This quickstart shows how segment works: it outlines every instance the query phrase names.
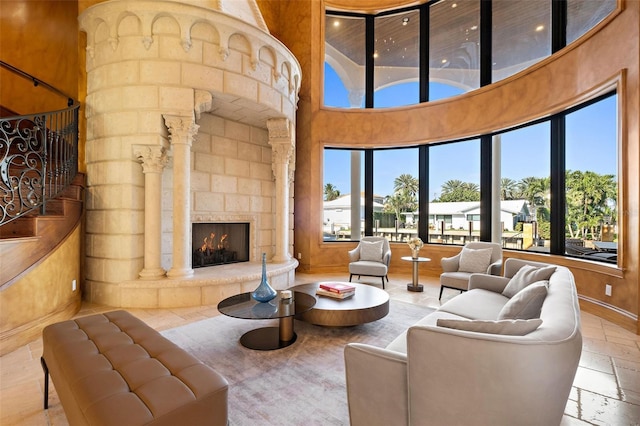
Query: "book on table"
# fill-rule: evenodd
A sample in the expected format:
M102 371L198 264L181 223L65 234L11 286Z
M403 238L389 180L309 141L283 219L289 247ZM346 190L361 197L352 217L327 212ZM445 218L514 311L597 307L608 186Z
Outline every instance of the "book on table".
M340 294L345 293L351 293L355 292L356 287L352 285L344 283L338 282L323 282L319 284L319 288L328 291Z
M340 292L340 293L323 289L319 287L316 292L317 295L324 296L336 299L345 299L351 297L355 294L355 289L352 291L348 291Z

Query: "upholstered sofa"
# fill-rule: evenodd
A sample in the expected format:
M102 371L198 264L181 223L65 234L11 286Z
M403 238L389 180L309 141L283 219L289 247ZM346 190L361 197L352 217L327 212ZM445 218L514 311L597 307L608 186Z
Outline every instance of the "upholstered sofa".
M346 379L351 425L558 425L561 421L581 355L582 342L578 301L573 275L566 267L552 267L548 280L540 280L512 294L515 284L522 285L521 276L534 276L550 265L508 258L504 265L504 276L474 274L470 280L469 291L455 297L402 333L385 348L355 343L345 346ZM531 306L522 295L534 292L542 295L531 315ZM503 319L505 312L512 314L520 312L535 318ZM522 310L513 309L517 304Z

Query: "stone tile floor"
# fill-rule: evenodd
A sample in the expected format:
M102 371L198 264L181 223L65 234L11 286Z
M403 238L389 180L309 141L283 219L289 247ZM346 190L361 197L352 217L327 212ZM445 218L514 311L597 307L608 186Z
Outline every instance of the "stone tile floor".
M582 311L583 353L561 426L598 425L626 426L640 425L640 337L608 321ZM6 426L13 425L68 425L67 421L54 389L50 385L49 410L45 411L42 406L44 385L40 359L42 351L42 340L38 339L0 358L0 425ZM131 312L158 330L164 330L219 315L215 305L190 308L168 309L132 309ZM406 291L406 283L410 281L410 276L397 275L385 286L393 299L436 307L440 305L438 278L420 278L426 289L422 294ZM312 275L298 273L296 279L298 283L326 280L346 280L344 274ZM84 303L78 315L83 316L113 309ZM442 302L454 297L458 292L445 289ZM379 285L379 280L364 278L360 281Z

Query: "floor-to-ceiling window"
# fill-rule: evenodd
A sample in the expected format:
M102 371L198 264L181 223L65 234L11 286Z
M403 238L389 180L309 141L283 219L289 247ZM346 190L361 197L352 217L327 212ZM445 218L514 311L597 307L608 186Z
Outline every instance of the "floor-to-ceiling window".
M404 234L415 233L430 243L461 244L482 238L500 240L505 248L580 256L615 264L618 247L617 164L618 153L616 97L610 95L588 101L551 117L526 123L513 123L513 129L471 140L440 141L411 148L356 151L348 168L343 167L340 173L358 177L359 186L350 185L347 192L362 191L361 196L351 196L350 208L355 212L340 234L324 222L325 239L357 239L364 234L384 235L392 241L401 241ZM326 22L325 106L379 108L403 106L455 96L508 77L551 55L592 28L616 8L616 0L555 0L488 0L431 1L422 5L373 15L328 12ZM335 185L328 168L335 166L325 164L325 219L327 186ZM585 195L594 184L602 192ZM588 142L584 129L600 142ZM362 169L355 176L353 169L357 162ZM490 140L492 149L490 157L485 148ZM335 149L326 148L325 161ZM490 194L492 209L486 207ZM492 170L486 166L493 160Z
M516 73L543 59L551 54L551 0L492 0L492 82L499 81Z
M417 236L419 192L418 161L418 148L404 148L402 149L394 149L376 150L373 154L373 190L374 198L373 202L374 234L387 237L391 241L404 241L409 236Z
M428 9L429 19L429 66L428 73L429 79L428 100L432 101L458 95L480 87L479 69L480 65L480 0L459 2L441 2L432 4Z
M497 191L499 208L492 211L491 217L483 217L481 213L481 152L479 138L424 146L428 153L428 163L421 183L417 148L366 150L325 149L324 178L324 240L357 240L363 235L371 234L385 236L391 241L403 241L409 236L417 235L431 243L460 245L479 240L483 226L499 226L499 240L505 248L565 255L616 264L618 248L618 125L617 96L613 92L546 119L490 136L493 144L493 160L497 165L491 181L492 192ZM371 230L365 226L365 216L367 179L371 180ZM554 173L551 159L553 150L565 153L562 168ZM564 188L558 209L552 209L554 175L556 188ZM371 152L373 159L372 168L367 175L364 171L365 152ZM418 225L421 215L427 224L426 236L418 234ZM557 229L561 242L554 245L552 221L560 225ZM427 199L419 199L419 187L428 182ZM564 122L561 133L552 131L552 122Z
M325 21L325 48L324 105L333 107L352 108L364 108L365 90L365 17L359 17L327 14Z
M550 123L547 121L499 134L493 137L494 148L500 167L499 185L495 185L499 190L500 207L499 211L500 217L499 222L503 246L507 248L544 252L550 252L550 215L551 211L550 198L550 152L551 142Z
M360 150L332 149L324 149L323 195L323 237L324 241L343 240L351 240L358 241L364 234L364 151Z
M566 144L565 241L565 254L616 263L617 259L618 245L618 179L617 96L611 96L565 115Z
M429 186L428 190L429 198L428 202L423 202L421 208L428 210L428 241L432 243L453 244L465 244L466 242L479 240L480 226L480 142L477 138L469 141L455 142L429 147L429 162L428 166Z
M617 0L431 0L421 5L383 12L374 15L327 10L325 22L325 51L324 106L346 108L379 108L400 106L452 97L508 77L536 63L580 37L608 16L617 6ZM489 77L482 78L483 69Z
M375 18L375 26L374 49L373 57L374 61L374 107L393 107L419 103L419 89L420 31L420 15L418 9L409 11Z

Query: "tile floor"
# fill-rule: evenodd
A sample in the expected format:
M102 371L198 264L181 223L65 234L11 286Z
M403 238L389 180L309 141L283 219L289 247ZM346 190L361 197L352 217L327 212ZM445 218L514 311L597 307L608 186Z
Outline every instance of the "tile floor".
M594 315L582 312L583 353L561 426L594 425L630 426L640 424L640 336L634 334ZM50 408L46 411L42 410L43 387L43 375L39 361L42 351L42 343L40 339L0 358L0 426L17 425L68 425L63 411L52 385L50 391ZM218 315L215 305L202 307L173 309L136 309L130 311L158 330L164 330ZM414 293L406 291L406 283L410 281L410 276L393 276L386 288L393 299L438 307L438 278L421 279L426 288L423 293ZM297 274L298 283L325 280L345 279L343 274L319 275ZM107 307L84 304L78 316L111 310ZM445 290L442 303L459 293L451 290ZM363 277L362 282L380 283L377 279L369 280Z

